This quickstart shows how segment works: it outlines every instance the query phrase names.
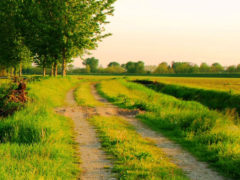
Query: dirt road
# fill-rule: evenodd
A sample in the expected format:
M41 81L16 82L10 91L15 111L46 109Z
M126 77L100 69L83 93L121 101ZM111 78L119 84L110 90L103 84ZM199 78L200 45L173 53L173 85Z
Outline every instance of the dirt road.
M108 158L106 154L102 151L101 146L97 137L95 129L91 126L87 120L88 116L92 113L92 110L85 107L79 107L75 101L73 93L73 90L70 90L67 95L66 100L69 105L70 106L56 109L57 112L62 114L72 119L74 123L75 139L78 145L78 152L80 156L81 162L80 166L82 171L79 179L84 180L105 180L116 179L112 173L111 174L112 163Z

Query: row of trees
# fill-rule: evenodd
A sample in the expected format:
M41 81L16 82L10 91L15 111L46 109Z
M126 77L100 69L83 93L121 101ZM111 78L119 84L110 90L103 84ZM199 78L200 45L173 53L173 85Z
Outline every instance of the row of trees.
M91 73L89 72L94 73L98 72L101 73L125 73L123 72L132 73L145 73L144 67L144 62L140 61L136 62L133 62L131 61L125 64L120 65L119 63L114 61L115 62L110 62L107 67L108 68L101 68L98 67L99 63L99 60L93 57L85 60L83 64L86 66L86 71L84 72Z
M233 66L224 67L219 63L213 63L210 67L208 64L204 63L202 63L199 67L198 65L187 62L174 62L170 65L169 65L165 62L161 62L153 71L153 73L159 74L178 73L220 73L227 72L229 73L240 72L240 64L237 66L231 65Z
M57 75L57 67L61 62L62 71L62 75L65 76L66 72L67 63L69 63L73 57L81 56L89 50L96 48L98 42L111 34L104 34L104 26L107 22L107 16L113 14L114 9L112 5L117 0L50 0L5 0L0 2L0 73L11 72L16 74L17 70L21 73L22 66L25 64L31 64L33 62L42 67L44 76L46 73L46 68L51 68L51 75Z
M67 71L72 74L89 73L105 73L114 74L129 73L142 74L146 73L151 74L172 74L174 73L179 74L210 73L240 73L240 64L236 66L232 65L227 67L225 67L218 63L214 63L210 65L203 63L199 66L195 64L187 62L174 62L170 65L165 62L160 63L158 66L154 65L149 66L145 66L144 62L141 61L135 62L130 61L125 64L120 64L116 61L110 62L106 68L99 66L99 60L93 57L92 57L82 61L86 68L74 68L73 64L68 64ZM29 67L23 69L23 72L27 74L40 74L41 70L39 67L31 67L27 66ZM47 73L51 75L51 68L47 68ZM62 65L58 64L58 72L61 66Z
M119 63L114 61L109 63L107 67L108 68L98 68L99 60L93 57L89 58L85 61L84 65L86 65L86 69L81 71L83 72L92 73L97 73L95 72L102 73L135 73L139 74L144 73L165 74L178 73L176 74L195 73L221 73L225 72L232 73L240 72L240 64L236 66L232 66L224 67L220 64L218 63L214 63L210 65L203 63L199 66L195 64L187 62L172 62L171 66L168 63L164 62L161 63L157 66L145 66L143 61L133 62L131 61L125 64L120 65Z

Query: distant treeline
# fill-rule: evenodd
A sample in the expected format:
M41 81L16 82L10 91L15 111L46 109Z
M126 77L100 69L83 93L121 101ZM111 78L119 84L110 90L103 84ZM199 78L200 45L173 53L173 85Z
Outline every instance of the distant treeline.
M240 64L236 66L234 65L233 65L226 67L223 66L219 63L214 63L211 65L206 64L208 63L203 63L199 66L196 64L191 63L187 62L174 62L170 65L169 65L165 62L161 62L152 72L152 73L159 74L178 73L176 74L187 73L191 74L200 73L225 73L223 72L232 73L240 72Z
M165 62L160 63L158 66L145 66L144 62L142 61L134 62L130 61L125 64L120 64L117 62L110 62L106 68L100 67L98 67L99 61L98 59L94 58L89 58L85 61L84 62L85 68L78 68L78 69L71 67L67 68L70 74L86 73L93 73L126 74L179 74L210 74L233 73L240 73L240 64L236 66L234 65L226 67L223 66L219 63L214 63L211 65L206 64L208 63L202 63L199 67L199 65L187 62L172 62L172 64L168 64Z
M106 68L99 67L99 60L93 57L82 61L85 66L84 68L76 68L71 64L67 65L67 70L68 74L76 75L81 74L120 74L129 75L134 74L132 75L143 74L153 75L172 76L186 76L189 74L190 76L207 77L211 76L214 77L234 77L230 74L240 74L240 65L233 65L226 67L223 66L219 63L213 63L211 66L206 63L202 63L199 67L199 65L187 62L172 62L172 64L168 64L165 62L160 63L158 66L145 66L144 62L141 61L135 62L130 61L125 64L120 64L117 62L110 62ZM30 67L32 66L23 69L23 74L42 74L42 68L38 67ZM51 75L51 68L46 68L46 73ZM61 65L58 65L58 70L60 74ZM225 76L220 76L223 74Z

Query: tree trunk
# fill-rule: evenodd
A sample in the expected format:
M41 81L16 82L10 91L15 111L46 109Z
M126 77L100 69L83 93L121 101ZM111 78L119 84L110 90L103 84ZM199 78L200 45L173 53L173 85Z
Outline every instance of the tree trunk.
M63 77L66 76L66 53L65 55L66 51L65 53L65 48L63 48L62 57L62 75Z
M54 62L54 76L57 77L58 73L58 71L57 64L58 66L57 62Z
M43 75L45 78L46 74L46 69L44 65L43 67Z
M17 69L18 68L14 67L14 75L16 78L17 74Z
M11 68L11 75L13 78L14 74L14 68Z
M22 75L22 63L20 63L19 68L19 77L23 76Z
M5 68L0 68L0 76L8 76L7 71L7 69Z
M7 78L9 76L8 71L6 68L5 75Z
M0 69L0 76L4 76L4 69Z
M51 75L53 78L54 74L54 64L52 64L51 67Z

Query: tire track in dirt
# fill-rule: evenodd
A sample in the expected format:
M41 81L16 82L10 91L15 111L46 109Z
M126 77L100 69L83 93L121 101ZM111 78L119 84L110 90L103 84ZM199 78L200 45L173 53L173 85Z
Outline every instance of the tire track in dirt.
M119 108L113 105L99 95L94 84L93 84L91 88L92 93L96 100L100 101L100 102L104 103L105 107L96 107L96 113L102 116L120 116L126 119L130 124L134 126L137 132L142 136L150 139L154 141L159 148L170 158L172 162L180 167L186 174L190 179L195 180L225 180L228 179L220 175L215 171L209 168L207 163L199 161L189 153L181 148L181 146L173 142L164 136L160 133L154 131L149 128L140 121L135 118L137 111L131 111Z
M74 139L77 144L78 155L80 156L81 162L80 168L82 169L81 175L77 179L86 180L110 180L116 179L111 172L112 167L112 163L108 158L106 154L101 150L101 145L97 137L95 129L91 126L87 120L88 116L92 114L92 109L78 106L74 98L74 90L70 90L67 94L66 100L69 105L68 107L56 108L56 112L65 116L69 117L73 120L74 124L75 139Z

